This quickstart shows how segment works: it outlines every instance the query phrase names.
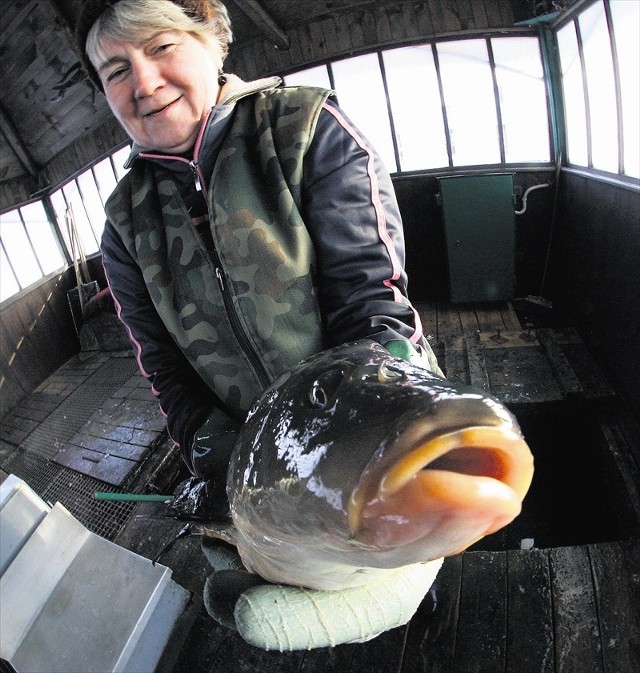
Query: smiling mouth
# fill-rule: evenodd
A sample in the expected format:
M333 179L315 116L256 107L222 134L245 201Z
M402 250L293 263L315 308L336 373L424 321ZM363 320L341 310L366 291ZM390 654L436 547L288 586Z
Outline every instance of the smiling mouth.
M178 98L161 107L151 111L143 114L143 117L152 117L156 116L160 114L180 100L181 97Z

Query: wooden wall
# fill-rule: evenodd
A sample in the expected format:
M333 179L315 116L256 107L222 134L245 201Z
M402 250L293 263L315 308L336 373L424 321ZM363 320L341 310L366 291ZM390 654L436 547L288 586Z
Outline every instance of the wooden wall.
M0 416L6 413L79 350L79 342L74 327L67 299L67 291L75 285L75 272L71 269L64 273L48 278L44 283L29 291L17 296L15 300L6 302L0 314Z
M623 187L619 187L565 171L561 179L560 204L554 238L551 291L555 303L568 314L586 342L605 365L618 391L623 394L640 418L640 252L640 192Z
M425 2L405 1L383 3L364 2L347 12L334 11L311 19L301 14L299 23L287 32L291 47L286 50L278 50L262 39L232 45L225 69L247 78L282 73L330 60L382 47L414 43L434 36L462 32L514 27L514 15L511 0L431 0Z
M79 352L80 346L66 293L77 285L74 271L71 267L64 273L48 277L39 285L4 303L0 312L0 418L34 390L73 355ZM98 282L100 289L106 286L102 265L98 256L88 262L90 276Z

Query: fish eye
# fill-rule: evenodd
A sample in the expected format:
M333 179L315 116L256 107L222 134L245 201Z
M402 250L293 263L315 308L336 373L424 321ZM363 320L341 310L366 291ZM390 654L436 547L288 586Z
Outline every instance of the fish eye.
M328 406L335 397L347 374L346 367L339 365L321 373L314 381L309 392L308 398L311 406L317 409L322 409Z

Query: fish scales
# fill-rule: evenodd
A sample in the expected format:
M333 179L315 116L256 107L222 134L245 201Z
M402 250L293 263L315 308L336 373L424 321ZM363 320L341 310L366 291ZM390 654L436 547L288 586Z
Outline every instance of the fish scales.
M484 391L451 383L419 366L396 357L371 340L362 340L330 349L305 360L277 380L254 405L238 437L230 465L228 487L233 526L223 534L233 539L246 567L271 582L330 591L378 583L394 569L418 563L439 562L442 557L456 553L510 522L519 512L533 475L533 459L514 417L505 406Z

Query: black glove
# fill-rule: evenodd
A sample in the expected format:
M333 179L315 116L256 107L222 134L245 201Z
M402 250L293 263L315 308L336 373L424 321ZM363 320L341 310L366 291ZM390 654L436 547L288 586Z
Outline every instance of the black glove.
M196 475L204 479L222 482L226 485L226 477L230 459L241 424L238 420L232 418L221 410L216 407L196 432L191 447L191 456L193 468Z

